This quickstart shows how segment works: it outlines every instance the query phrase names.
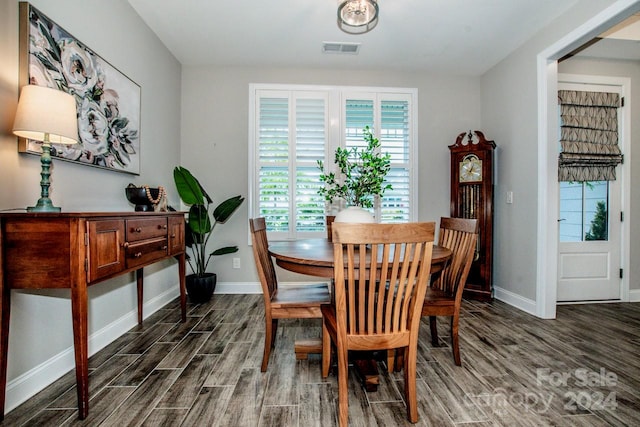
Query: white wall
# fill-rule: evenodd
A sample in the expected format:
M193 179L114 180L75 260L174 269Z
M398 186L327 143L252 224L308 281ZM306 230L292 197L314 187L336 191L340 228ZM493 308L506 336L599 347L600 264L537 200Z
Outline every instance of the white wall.
M537 204L538 189L537 185L538 151L537 54L612 4L612 0L583 0L482 76L481 82L482 94L482 127L498 146L498 167L495 194L495 232L494 285L504 298L528 310L533 309L536 300ZM506 205L504 196L507 191L514 191L514 204Z
M458 134L473 129L480 129L480 91L479 78L415 73L308 69L183 67L183 97L181 162L196 175L215 200L219 201L236 194L248 195L248 107L250 83L273 83L403 87L419 88L419 189L420 195L419 220L436 220L449 214L450 162L448 145L453 144ZM216 245L237 244L240 248L239 255L243 269L231 270L232 257L219 258L212 266L221 282L258 283L251 249L248 245L248 213L246 204L225 224L215 230ZM280 280L294 280L295 275L279 270ZM299 277L307 282L309 278Z
M625 209L625 219L630 222L630 253L625 255L631 260L629 274L629 290L640 289L640 264L632 261L638 259L640 252L640 239L636 238L640 235L640 192L633 190L640 181L640 126L636 125L640 122L640 61L603 59L573 57L558 64L558 73L619 77L625 77L631 79L632 97L625 99L625 106L630 107L631 117L630 129L631 133L631 155L625 153L624 161L630 163L631 177L630 175L631 195L630 206Z
M179 159L181 66L124 0L32 0L33 5L141 86L141 175L137 176L73 164L57 160L53 162L51 196L53 203L67 211L129 211L133 209L124 196L124 188L130 182L140 185L163 185L169 190L169 202L176 207L178 203L171 172ZM12 291L12 299L8 372L9 385L6 408L10 409L48 380L73 367L73 349L69 291L32 292ZM17 153L17 142L11 131L18 95L18 1L0 1L0 209L20 208L33 205L40 195L39 157ZM96 351L96 345L133 326L136 305L134 277L130 274L91 287L89 313L90 352ZM145 269L145 302L149 311L155 301L177 295L177 269L175 261L170 260ZM44 368L38 375L30 376L36 367ZM63 356L54 362L54 356Z

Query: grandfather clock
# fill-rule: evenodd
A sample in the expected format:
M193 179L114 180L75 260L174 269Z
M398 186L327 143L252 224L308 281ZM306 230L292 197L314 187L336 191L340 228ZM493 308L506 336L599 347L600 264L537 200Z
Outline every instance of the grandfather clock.
M492 266L493 214L493 154L496 146L494 141L487 141L482 132L478 131L462 132L457 138L455 144L449 146L451 157L451 217L474 218L479 221L479 238L475 256L469 274L464 292L466 298L489 301L492 297Z

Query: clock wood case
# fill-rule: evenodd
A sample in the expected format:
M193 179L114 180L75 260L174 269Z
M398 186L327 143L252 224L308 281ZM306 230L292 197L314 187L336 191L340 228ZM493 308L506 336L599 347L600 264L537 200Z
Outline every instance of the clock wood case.
M492 278L493 207L493 158L495 143L486 139L482 132L477 131L462 132L457 138L455 144L449 146L451 158L451 189L450 208L452 217L477 219L479 224L479 232L478 245L464 291L464 297L486 301L493 298Z

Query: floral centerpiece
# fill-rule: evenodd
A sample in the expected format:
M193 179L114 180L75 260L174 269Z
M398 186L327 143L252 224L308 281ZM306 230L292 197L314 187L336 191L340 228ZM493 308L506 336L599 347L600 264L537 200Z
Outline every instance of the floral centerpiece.
M324 197L326 201L332 204L335 199L342 199L347 205L362 208L373 208L375 196L382 196L386 190L392 189L391 184L384 184L385 178L390 170L391 157L389 153L381 153L379 140L373 136L370 129L367 125L363 130L367 146L361 149L354 147L350 149L338 147L335 152L335 163L340 173L327 172L322 161L317 162L321 173L319 178L325 185L318 190L318 194Z

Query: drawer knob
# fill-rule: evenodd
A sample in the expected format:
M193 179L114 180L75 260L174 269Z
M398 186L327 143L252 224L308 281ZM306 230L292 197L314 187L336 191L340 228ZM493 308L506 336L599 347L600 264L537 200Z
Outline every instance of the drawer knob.
M158 227L159 229L163 229L165 230L167 229L167 225L166 224L164 225L159 225Z
M122 245L123 248L128 248L129 246L129 242L124 242Z
M142 252L138 252L134 254L133 257L136 258L140 258L142 256Z
M134 229L134 233L135 232L139 233L142 232L142 229L139 227L138 227Z
M171 234L170 237L172 238L176 238L176 234Z
M162 250L166 250L168 246L167 245L163 245L160 249Z

